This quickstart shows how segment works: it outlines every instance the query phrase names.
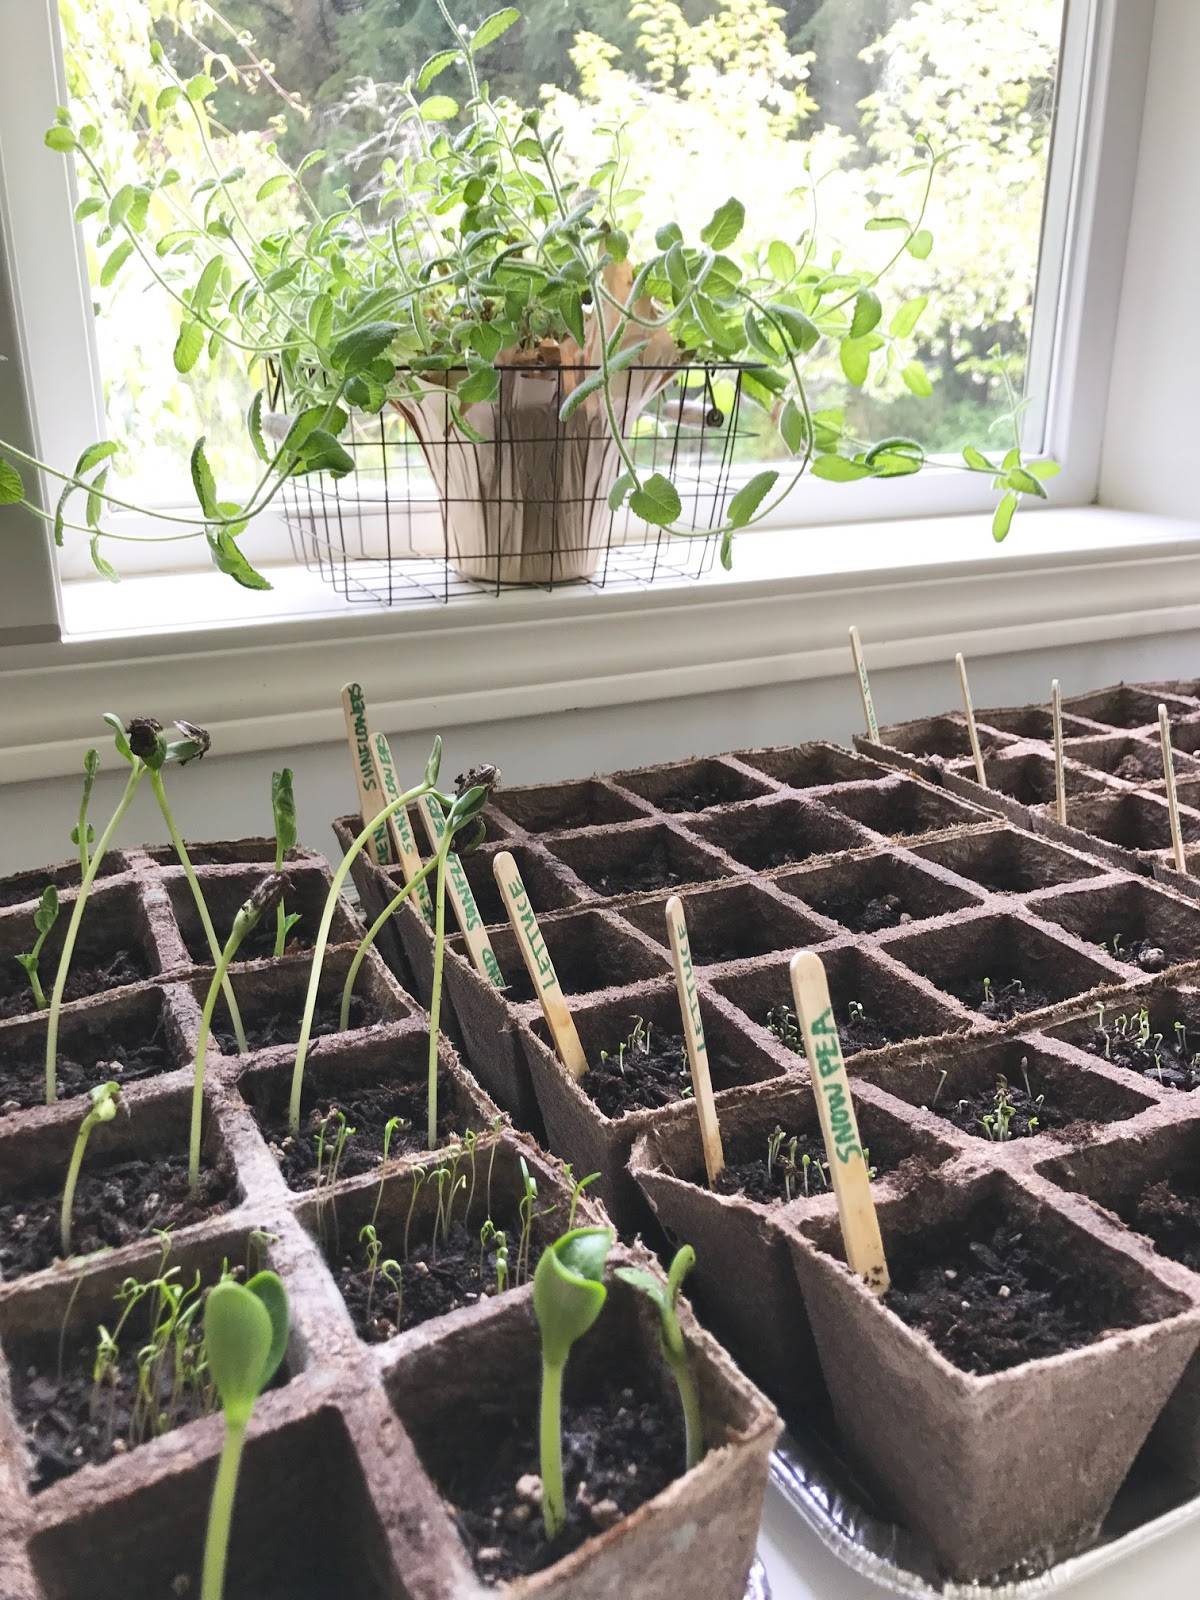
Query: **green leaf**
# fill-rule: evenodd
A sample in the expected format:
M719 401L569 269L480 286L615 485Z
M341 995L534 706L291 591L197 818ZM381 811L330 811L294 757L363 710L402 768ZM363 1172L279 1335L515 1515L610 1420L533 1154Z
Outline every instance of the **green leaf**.
M168 85L159 92L155 102L156 111L161 114L173 107L182 97L182 91L177 85Z
M109 222L114 226L120 225L125 219L133 203L135 192L135 186L127 183L117 190L109 203L108 214Z
M241 586L253 590L270 590L273 586L253 568L241 551L228 529L208 530L207 539L213 563L220 572L231 577Z
M5 458L0 455L0 506L18 503L24 499L24 485L20 472Z
M85 518L87 525L95 531L99 532L99 522L103 507L101 492L104 488L107 478L107 469L97 474L91 486L87 497Z
M305 445L302 458L304 471L326 471L335 477L343 477L354 471L355 465L354 459L333 434L323 429L317 428L310 433Z
M1024 493L1032 494L1042 499L1048 498L1046 489L1032 473L1021 467L1011 469L1007 475L1007 482L1009 487Z
M901 378L908 389L915 395L922 398L929 397L933 391L933 386L925 367L919 361L912 361L905 365L901 372Z
M296 170L296 177L301 176L314 165L325 158L326 152L322 149L317 149L308 153L300 163Z
M181 374L185 374L192 370L201 355L205 340L205 327L198 321L188 321L182 324L174 347L173 360L176 371Z
M610 490L607 498L609 507L613 512L619 511L627 495L636 482L634 475L626 471L618 477Z
M571 285L561 291L558 298L559 309L568 330L579 346L583 347L586 342L586 331L582 301L578 290Z
M285 768L272 774L271 789L272 809L276 842L280 849L285 852L296 846L298 835L294 791L294 775L292 769Z
M506 7L487 16L472 36L469 47L472 54L482 50L492 43L519 20L520 13L516 8Z
M307 321L309 335L315 344L322 347L327 344L332 332L334 319L334 306L332 297L328 292L322 291L315 296L309 307Z
M75 135L67 128L60 125L55 125L48 129L44 136L44 143L49 149L64 153L71 152L77 148L77 140Z
M891 320L890 331L893 336L899 338L909 337L913 332L928 303L928 296L921 295L903 304L896 312Z
M870 289L864 288L856 295L850 333L850 339L855 340L865 337L878 325L882 315L882 307L878 296Z
M190 461L191 479L201 508L206 516L214 516L218 514L216 509L217 495L216 484L204 450L205 438L201 437L195 442Z
M469 405L491 401L498 395L500 378L499 373L491 367L479 367L474 370L459 384L457 392L460 405Z
M915 233L907 245L908 252L916 259L923 260L930 256L933 246L933 236L930 230L922 228Z
M271 1355L275 1336L271 1315L260 1297L232 1279L225 1279L210 1290L205 1303L204 1322L204 1340L209 1374L215 1384L228 1422L237 1427L245 1427L262 1387L262 1377Z
M265 463L270 462L271 456L262 433L262 412L264 400L264 392L261 388L255 395L247 412L247 428L255 453Z
M113 250L106 259L102 267L99 281L101 287L109 287L115 279L121 268L134 251L133 242L124 238Z
M98 197L92 196L80 201L75 209L74 216L76 221L82 221L96 213L104 210L104 201Z
M741 200L731 197L715 211L711 219L701 231L701 239L714 250L724 250L737 239L742 230L745 220L745 208Z
M772 274L782 282L787 282L795 275L797 263L794 252L790 246L782 241L774 240L767 248L767 264Z
M453 48L439 51L428 57L419 70L416 80L416 88L419 93L423 93L437 77L459 59L459 52Z
M747 307L743 319L743 326L747 342L753 352L764 361L773 365L779 361L779 354L767 339L758 317L753 308ZM761 373L755 376L762 377Z
M451 120L458 115L459 109L458 102L448 95L433 95L420 103L419 110L421 117L428 122Z
M219 254L212 257L205 263L191 297L191 309L197 317L205 316L208 312L214 295L220 283L225 266L223 259Z
M667 252L664 263L667 276L673 288L679 293L683 293L689 285L689 272L683 247L680 242L675 242Z
M267 1312L272 1326L272 1340L260 1381L260 1392L272 1381L286 1353L289 1335L289 1309L287 1293L281 1280L273 1271L260 1271L248 1280L245 1286L250 1293L256 1296ZM291 775L289 771L286 775L289 780Z
M811 471L814 476L832 482L849 482L872 476L872 469L863 464L837 455L821 455L812 464Z
M112 730L114 738L114 745L118 753L123 759L132 762L133 758L126 734L123 720L118 714L110 712L102 713L102 721Z
M995 542L1002 542L1008 534L1018 502L1018 496L1010 491L1004 495L996 507L992 524L992 534Z
M905 218L898 216L883 216L869 219L865 225L865 231L876 231L895 230L908 231L911 225Z
M661 474L654 473L642 483L641 488L632 493L629 500L629 508L634 515L655 526L668 526L680 517L682 509L680 498L673 484Z
M691 303L695 316L706 336L718 349L732 352L738 348L741 342L741 335L727 324L711 301L705 294L696 293Z
M774 301L769 304L768 308L772 315L782 322L791 343L803 353L811 351L819 341L821 336L819 328L805 313L782 302Z
M839 357L842 370L848 381L857 387L862 387L868 375L870 355L872 347L866 338L843 338L839 351Z
M1048 480L1058 475L1062 469L1060 463L1052 459L1046 459L1027 463L1027 471L1039 480Z
M980 450L973 446L969 445L962 450L963 457L968 466L977 471L991 472L993 469L991 464Z
M372 362L384 353L401 330L397 323L380 321L367 324L347 335L332 349L330 360L336 370L347 376L352 376L369 368Z
M789 399L784 406L779 422L779 432L789 451L794 455L802 451L806 443L807 429L803 414L793 399Z
M762 502L778 480L779 474L776 470L766 470L757 474L737 491L730 502L725 520L735 528L745 527L752 521Z
M562 1368L573 1344L594 1325L606 1302L607 1290L602 1279L608 1254L615 1237L609 1228L595 1227L572 1230L544 1250L534 1275L533 1306L542 1341L544 1358L548 1366Z
M109 561L100 554L99 542L102 535L98 532L94 532L91 537L89 548L92 564L99 575L112 583L120 582L119 574Z
M201 102L216 91L216 83L207 73L200 73L192 77L185 86L185 91L188 99L195 104Z
M682 232L677 223L672 222L661 226L655 232L655 242L658 250L665 253L674 244L682 241Z
M43 891L34 914L34 929L39 934L47 934L53 927L59 913L59 904L57 888L51 883Z
M265 201L288 187L292 181L290 174L280 173L272 176L265 180L256 193L256 201L261 202Z

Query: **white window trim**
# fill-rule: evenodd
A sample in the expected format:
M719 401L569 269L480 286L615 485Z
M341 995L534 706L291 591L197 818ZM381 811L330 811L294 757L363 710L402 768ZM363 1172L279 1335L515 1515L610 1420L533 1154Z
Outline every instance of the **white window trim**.
M1131 207L1153 8L1142 0L1067 0L1056 115L1060 125L1050 162L1045 225L1048 253L1039 281L1031 355L1035 401L1027 420L1027 438L1065 463L1053 486L1055 506L1085 505L1095 499L1126 234ZM103 432L101 392L81 240L73 219L74 181L70 163L46 152L41 137L64 93L55 0L25 0L0 52L0 207L20 334L20 352L38 449L45 459L68 463ZM771 521L800 528L984 512L994 497L986 478L936 468L909 479L836 485L809 480ZM290 544L284 518L267 513L245 536L250 558L265 564L290 561ZM122 569L132 574L164 570L174 547L122 547ZM59 555L59 576L66 581L90 574L85 547L78 539ZM58 596L43 576L36 624L58 624ZM131 516L120 527L138 534L150 526ZM0 385L15 377L0 364Z

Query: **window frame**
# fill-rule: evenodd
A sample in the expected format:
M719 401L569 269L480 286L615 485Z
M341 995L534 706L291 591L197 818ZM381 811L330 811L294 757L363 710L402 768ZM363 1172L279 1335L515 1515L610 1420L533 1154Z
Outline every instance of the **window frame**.
M1095 500L1126 238L1130 217L1154 7L1139 0L1066 0L1030 358L1032 403L1026 417L1027 446L1065 463L1052 491L1056 507L1086 505ZM18 333L16 362L0 364L0 386L24 380L35 448L48 462L69 463L104 431L102 391L82 239L73 217L76 196L73 163L48 154L41 139L66 91L56 0L28 0L0 55L0 222ZM770 525L798 528L985 512L995 499L987 478L936 469L910 478L840 485L808 480L770 517ZM56 575L39 579L39 622L59 624L58 583L93 577L85 542L76 536L57 554ZM200 545L123 546L123 572L194 571L207 565ZM245 536L252 559L268 565L292 559L284 516L268 511ZM150 532L151 521L129 514L112 523L115 532Z

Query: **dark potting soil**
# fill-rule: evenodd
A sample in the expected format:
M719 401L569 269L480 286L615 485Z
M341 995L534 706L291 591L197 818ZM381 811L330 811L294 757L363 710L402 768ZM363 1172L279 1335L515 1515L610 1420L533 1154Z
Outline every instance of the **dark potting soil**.
M334 1275L360 1338L369 1343L380 1343L400 1332L497 1293L496 1240L490 1240L482 1248L478 1231L470 1232L460 1221L451 1225L449 1240L441 1239L435 1251L428 1240L412 1241L407 1259L400 1262L401 1290L398 1303L395 1285L376 1272L372 1289L370 1268L364 1257L364 1246L359 1242L335 1255ZM505 1229L509 1257L507 1287L515 1286L520 1222L509 1216ZM530 1274L542 1252L535 1240L531 1245Z
M60 893L78 887L81 880L80 868L76 866L58 870L41 878L31 873L21 873L0 881L0 909L38 900L47 884L52 882ZM106 854L96 874L97 879L105 878L123 869L120 861L115 855Z
M693 881L705 874L685 868L681 870L672 866L666 844L658 840L643 854L630 861L621 862L586 879L599 894L611 896L676 886Z
M107 958L89 963L73 962L64 990L64 1001L68 1002L135 983L150 975L150 967L142 953L136 949L120 949ZM38 1011L28 977L16 960L9 960L0 972L0 1019L33 1013ZM51 957L40 975L48 1003L54 980L57 957Z
M89 1170L86 1159L78 1181L72 1213L72 1254L79 1257L100 1249L119 1247L165 1229L177 1230L226 1210L234 1200L234 1170L223 1156L216 1165L204 1164L195 1194L188 1189L186 1152L150 1159L136 1157ZM54 1187L24 1194L0 1204L0 1279L10 1279L47 1267L60 1257L60 1210L63 1178L60 1174Z
M792 1200L818 1197L832 1190L824 1141L819 1131L796 1135L797 1142L794 1154L790 1149L792 1133L788 1131L778 1154L768 1165L767 1150L752 1159L727 1163L713 1186L718 1194L735 1195L767 1205ZM903 1158L878 1140L867 1146L866 1153L872 1176L881 1176L893 1170ZM806 1155L809 1159L806 1183L803 1161Z
M1079 1112L1071 1112L1048 1101L1032 1080L1028 1090L1023 1081L1014 1083L999 1075L993 1084L960 1094L946 1093L927 1108L960 1130L977 1137L1002 1142L1069 1128L1082 1122ZM1119 1119L1122 1113L1115 1108L1089 1107L1088 1124Z
M907 1252L898 1251L885 1304L908 1325L924 1334L950 1362L967 1372L982 1375L1004 1371L1027 1362L1091 1344L1114 1330L1135 1327L1140 1319L1124 1290L1087 1270L1065 1271L1030 1240L1026 1228L991 1205L975 1215L966 1228L932 1234L911 1242Z
M900 1036L897 1031L859 1005L838 1022L838 1032L844 1058L862 1051L882 1047L896 1041ZM801 1056L805 1055L802 1033L798 1019L789 1004L782 1004L768 1009L764 1024L786 1047Z
M540 1504L535 1400L487 1440L487 1448L473 1453L482 1472L444 1485L478 1575L491 1585L548 1567L661 1492L684 1470L684 1439L677 1406L647 1391L608 1380L602 1385L591 1384L585 1401L566 1396L563 1421L563 1456L567 1526L553 1543L546 1542Z
M172 1069L176 1064L167 1043L165 1021L160 1011L148 1036L130 1037L136 1027L130 1019L115 1021L110 1033L89 1033L68 1043L60 1052L57 1063L57 1093L61 1100L85 1093L98 1083L110 1079L126 1084ZM45 1102L44 1044L26 1040L21 1056L0 1059L0 1115Z
M730 798L726 791L719 785L687 786L672 790L658 799L657 803L661 811L678 814L683 813L694 814L724 803Z
M1162 778L1161 759L1157 752L1133 750L1125 754L1120 761L1112 770L1114 776L1128 781L1137 782Z
M1200 1271L1200 1191L1193 1180L1163 1180L1145 1186L1130 1205L1121 1209L1122 1218L1132 1228L1151 1239L1161 1253L1195 1271Z
M244 939L238 950L234 964L275 957L276 928L273 912L270 917L256 925ZM198 965L212 965L211 952L202 930L189 928L185 934L185 943L189 956ZM285 949L287 954L312 948L312 937L303 919L292 927L288 934Z
M868 933L910 923L915 919L899 895L887 893L863 900L861 895L850 893L845 895L825 897L816 909L854 932Z
M1085 1042L1085 1047L1096 1056L1151 1080L1160 1086L1188 1092L1200 1088L1200 1053L1193 1048L1190 1027L1173 1030L1170 1036L1149 1032L1148 1020L1142 1025L1143 1014L1132 1012L1105 1022L1098 1022Z
M662 1107L675 1103L690 1089L691 1081L684 1037L652 1026L648 1046L637 1044L607 1053L601 1052L580 1081L580 1085L605 1117L617 1118L636 1110Z
M353 1134L347 1136L337 1168L338 1179L372 1171L381 1164L386 1123L393 1117L403 1118L403 1125L394 1131L388 1149L389 1159L426 1149L427 1089L424 1080L418 1085L376 1085L353 1089L342 1095L321 1097L316 1104L303 1111L299 1136L290 1135L286 1105L276 1110L253 1102L254 1089L242 1083L256 1121L271 1149L290 1188L311 1189L316 1182L318 1149L322 1122L336 1111L342 1111ZM438 1121L439 1141L448 1139L457 1130L449 1079L439 1074ZM337 1123L326 1126L322 1160L327 1175L337 1139Z
M946 984L946 988L966 1005L991 1020L999 1022L1051 1005L1055 999L1048 992L1017 977L1007 978L991 979L990 986L986 990L981 980L973 979L955 984Z
M268 1002L260 1006L242 1008L242 1019L249 1051L254 1051L278 1045L296 1043L299 1037L303 998L296 992L285 1004L277 1005ZM341 997L339 990L318 999L311 1032L312 1039L341 1032L340 1019ZM369 1026L381 1019L373 1003L357 994L351 999L349 1031ZM213 1035L225 1055L238 1054L236 1039L226 1021L214 1026ZM223 1015L223 1002L218 1002L218 1012Z
M1169 951L1155 939L1143 938L1127 940L1119 930L1093 940L1118 960L1134 965L1146 973L1154 974L1181 960L1188 959L1190 952L1178 951Z

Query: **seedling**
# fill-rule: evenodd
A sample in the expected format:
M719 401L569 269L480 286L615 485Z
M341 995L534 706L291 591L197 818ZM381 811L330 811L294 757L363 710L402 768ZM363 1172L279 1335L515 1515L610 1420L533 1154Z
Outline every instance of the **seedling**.
M572 1180L572 1186L569 1204L567 1230L574 1230L576 1216L579 1203L586 1189L599 1179L600 1173L594 1172L575 1182L571 1166L568 1162L564 1167L565 1174Z
M228 970L243 940L267 912L279 902L285 889L285 880L277 873L261 880L238 911L229 937L216 965L204 1002L194 1058L193 1088L189 1147L189 1185L194 1191L199 1181L204 1079L209 1036L218 995L224 988Z
M859 1001L850 1001L847 1006L848 1020L849 1024L861 1023L865 1021L866 1014L865 1007Z
M603 1280L607 1257L616 1237L610 1228L589 1227L568 1232L543 1251L534 1277L533 1305L541 1336L542 1368L539 1433L543 1520L547 1540L553 1542L566 1526L566 1507L562 1457L562 1383L566 1364L574 1343L594 1325L607 1300L607 1288Z
M519 1161L522 1183L522 1197L517 1208L521 1225L517 1261L517 1281L521 1282L529 1275L532 1233L538 1191L536 1181L529 1172L525 1159L521 1157Z
M1002 1075L997 1075L992 1111L984 1114L980 1119L980 1123L989 1139L995 1142L1007 1142L1011 1137L1011 1125L1017 1109L1010 1096L1008 1080Z
M15 955L16 960L26 972L37 1009L43 1010L47 1004L39 973L39 963L42 949L57 920L59 913L59 901L56 887L50 883L43 891L33 918L36 937L30 952Z
M703 1422L698 1393L691 1370L677 1310L682 1283L695 1262L695 1250L689 1245L685 1245L674 1255L665 1284L656 1276L640 1268L616 1268L616 1276L644 1294L657 1309L660 1319L660 1348L678 1389L685 1427L685 1457L687 1470L696 1466L704 1456Z
M364 960L383 929L411 896L415 894L437 868L436 856L423 865L405 885L394 895L371 925L356 949L349 965L343 987L340 1006L339 1027L345 1032L350 1026L351 1004L358 975Z
M298 836L294 795L292 769L285 768L272 774L271 795L275 837L274 869L277 875L281 873L287 853L295 848ZM276 929L274 954L277 958L283 955L289 932L301 918L300 913L287 913L282 897L276 909Z
M230 1530L245 1435L258 1396L274 1377L286 1352L289 1328L288 1300L282 1281L272 1272L260 1272L243 1286L228 1278L210 1290L205 1309L205 1345L208 1367L222 1406L225 1422L225 1436L212 1496L205 1544L201 1600L222 1600Z
M72 1212L76 1188L88 1142L93 1129L99 1124L111 1122L122 1105L120 1085L115 1081L108 1081L93 1088L89 1095L89 1108L81 1121L69 1162L60 1211L60 1240L62 1257L67 1258L71 1252Z
M78 820L70 835L72 843L77 846L82 874L86 875L90 858L90 850L95 838L95 830L87 821L90 801L100 763L99 752L93 748L87 751L84 758L84 774Z
M792 1008L787 1003L782 1003L769 1009L766 1016L766 1024L768 1028L787 1049L799 1054L804 1052L802 1031L798 1020Z
M360 1229L359 1240L364 1245L369 1270L368 1289L365 1315L369 1323L375 1282L383 1247L374 1224L370 1223Z
M324 1223L326 1207L330 1204L347 1143L358 1131L349 1125L344 1112L335 1107L321 1121L318 1128L316 1151L315 1194L318 1231L324 1238ZM334 1211L335 1234L337 1234L336 1207Z
M386 1124L384 1129L381 1168L386 1168L392 1141L397 1133L410 1131L411 1124L399 1116L393 1116ZM370 1223L374 1224L377 1220L383 1194L385 1179L385 1174L382 1170L377 1190L375 1203Z

